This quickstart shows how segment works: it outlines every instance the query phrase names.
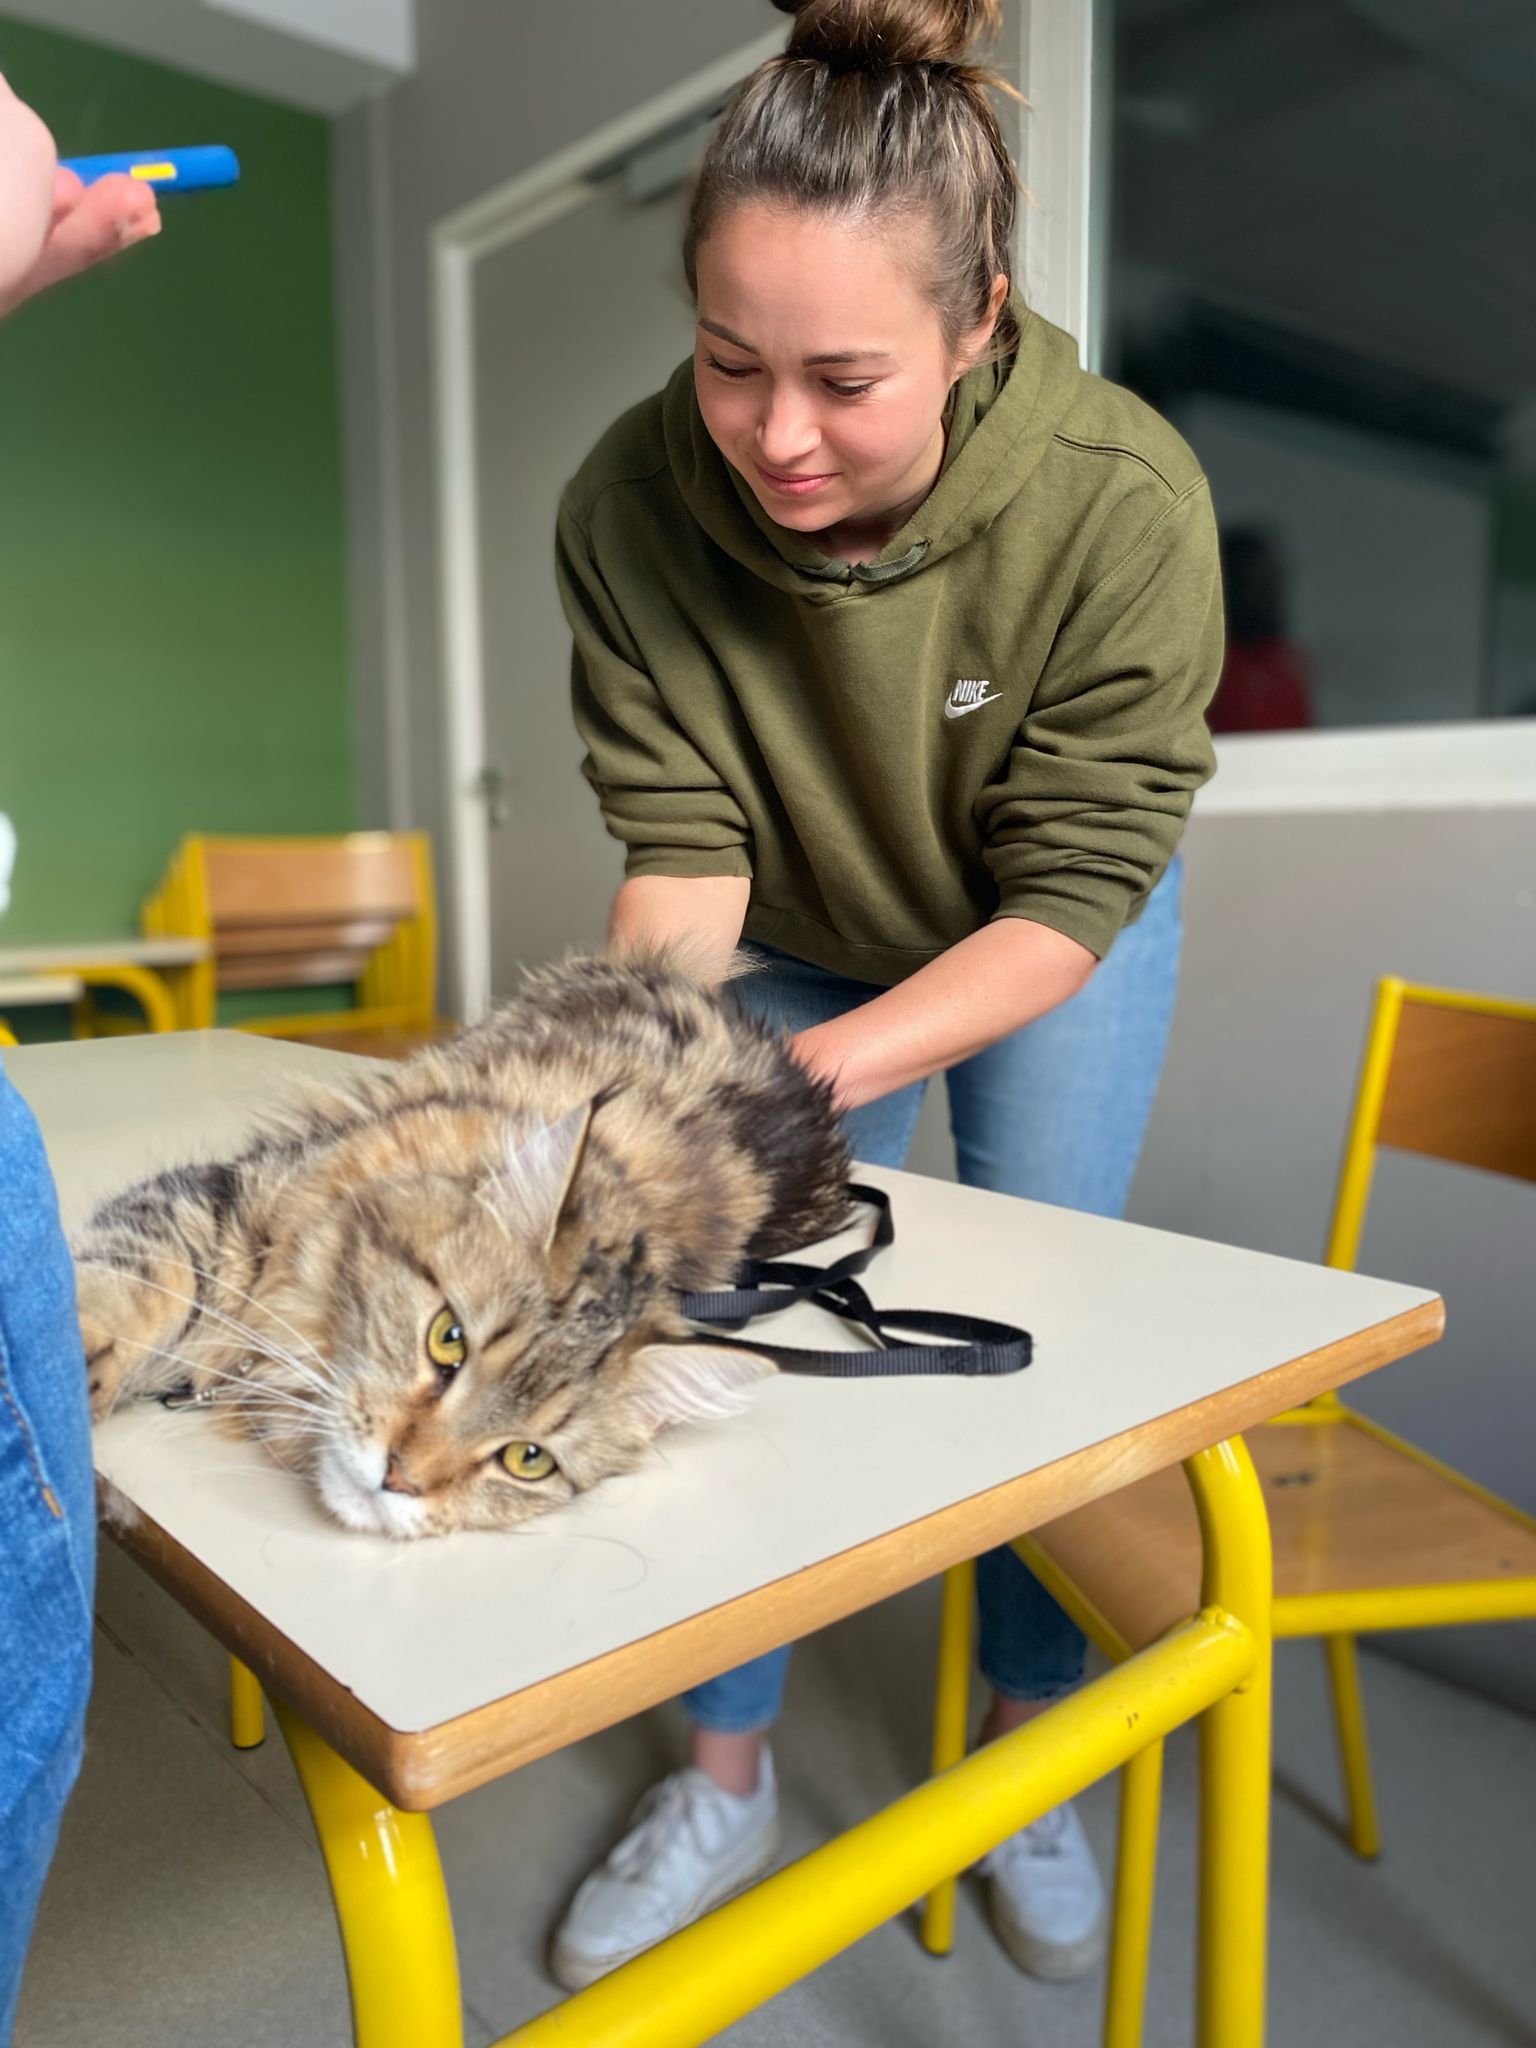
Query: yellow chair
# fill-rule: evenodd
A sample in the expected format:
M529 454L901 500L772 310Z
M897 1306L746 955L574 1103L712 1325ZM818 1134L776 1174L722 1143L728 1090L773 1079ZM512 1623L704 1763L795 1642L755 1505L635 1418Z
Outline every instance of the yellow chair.
M1536 1520L1359 1414L1330 1393L1252 1433L1248 1444L1263 1487L1274 1541L1274 1637L1321 1637L1328 1658L1352 1848L1368 1859L1379 1850L1355 1648L1359 1632L1536 1617ZM1379 983L1335 1198L1325 1263L1347 1271L1354 1266L1378 1144L1536 1183L1536 1006L1387 980ZM1105 1655L1117 1662L1157 1639L1198 1607L1200 1542L1195 1512L1180 1472L1155 1476L1032 1532L1013 1547ZM1161 1745L1156 1743L1124 1767L1104 2036L1105 2048L1135 2048L1140 2041L1154 1880ZM969 1566L946 1575L933 1766L945 1770L963 1754L969 1675ZM924 1942L936 1954L949 1949L953 1886L929 1897Z
M3 1019L0 1019L0 1047L14 1047L18 1042L5 1023Z
M403 1055L453 1029L436 1016L436 924L429 840L424 833L358 833L326 838L186 836L163 879L140 911L144 935L204 938L211 948L209 959L183 972L182 1028L212 1028L220 992L353 984L354 1003L343 1010L273 1015L243 1020L238 1029L388 1057Z

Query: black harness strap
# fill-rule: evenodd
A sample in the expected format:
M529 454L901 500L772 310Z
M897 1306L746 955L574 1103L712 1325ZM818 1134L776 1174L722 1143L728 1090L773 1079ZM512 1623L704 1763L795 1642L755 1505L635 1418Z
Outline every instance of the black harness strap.
M737 1340L709 1333L712 1342L770 1357L785 1372L828 1377L851 1378L920 1374L994 1375L1020 1371L1031 1363L1032 1339L1025 1330L979 1317L932 1310L877 1310L855 1278L895 1237L889 1197L880 1188L849 1183L849 1198L876 1211L876 1226L870 1243L823 1268L790 1261L749 1261L739 1270L735 1288L681 1297L680 1307L691 1321L733 1331L760 1317L805 1300L840 1316L876 1339L876 1350L821 1350ZM940 1342L901 1342L900 1335L947 1340Z

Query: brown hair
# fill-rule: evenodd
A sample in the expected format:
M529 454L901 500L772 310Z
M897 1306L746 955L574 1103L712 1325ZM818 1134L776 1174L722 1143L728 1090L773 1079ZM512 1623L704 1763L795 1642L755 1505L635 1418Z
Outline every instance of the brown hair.
M796 15L786 54L763 64L739 87L706 151L692 200L683 254L690 288L696 291L698 250L721 214L731 205L763 200L859 220L905 219L921 208L931 225L932 253L925 289L938 312L948 348L985 319L994 277L1011 275L1011 237L1019 184L991 97L992 90L1014 91L993 72L965 60L975 44L995 33L1001 19L997 0L776 0L773 4ZM1014 323L1004 309L989 353L1002 354L1018 344Z

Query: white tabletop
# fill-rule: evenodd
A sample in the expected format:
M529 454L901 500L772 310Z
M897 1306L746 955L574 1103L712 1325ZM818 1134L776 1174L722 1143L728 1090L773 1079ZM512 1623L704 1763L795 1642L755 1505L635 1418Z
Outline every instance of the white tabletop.
M84 993L84 984L74 975L51 973L0 973L0 1004L27 1006L73 1003Z
M1416 1311L1418 1335L1379 1337L1378 1360L1428 1340L1425 1291L891 1172L867 1170L892 1195L898 1243L876 1261L864 1283L881 1306L956 1308L1026 1325L1036 1336L1035 1365L1003 1380L770 1381L739 1420L669 1434L643 1471L607 1484L523 1534L476 1533L401 1545L332 1527L302 1485L253 1448L227 1442L200 1415L145 1406L114 1417L95 1432L99 1473L393 1731L427 1730L626 1647L1193 1403L1207 1430L1188 1449L1226 1434L1213 1396ZM346 1074L351 1058L235 1033L142 1036L8 1052L6 1068L40 1116L70 1223L78 1223L94 1200L153 1167L231 1149L258 1111L296 1078ZM840 1324L801 1308L776 1319L781 1341L850 1342ZM892 1568L889 1590L925 1574ZM1262 1414L1290 1404L1283 1392L1268 1395Z
M125 964L154 968L190 965L209 957L211 948L205 940L179 937L153 938L123 937L0 947L0 973L15 974L63 968L107 967Z

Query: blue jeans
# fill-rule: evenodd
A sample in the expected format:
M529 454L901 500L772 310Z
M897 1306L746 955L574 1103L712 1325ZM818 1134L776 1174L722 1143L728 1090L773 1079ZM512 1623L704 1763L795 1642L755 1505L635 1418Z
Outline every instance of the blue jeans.
M1163 1059L1173 1007L1181 936L1179 861L1175 861L1152 893L1141 918L1120 936L1085 988L1063 1005L948 1071L946 1077L959 1180L963 1183L1106 1216L1123 1214ZM1015 1700L1049 1700L1073 1688L1081 1679L1085 1646L1081 1632L1006 1545L978 1559L979 1656L983 1675L999 1694ZM882 992L764 947L754 947L764 966L737 986L740 999L756 1013L792 1033L845 1013ZM696 1725L725 1733L765 1728L778 1713L790 1651L785 1646L687 1692L682 1703ZM850 1112L845 1121L855 1158L874 1165L902 1165L922 1106L923 1084L915 1084Z
M53 1186L34 1119L0 1067L0 1544L4 1544L0 1581L0 2045L11 2037L22 1964L64 1804L78 1770L90 1673L95 1526L89 1421L71 1261L60 1228Z

